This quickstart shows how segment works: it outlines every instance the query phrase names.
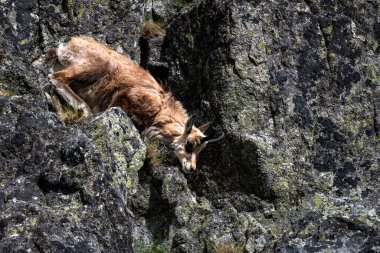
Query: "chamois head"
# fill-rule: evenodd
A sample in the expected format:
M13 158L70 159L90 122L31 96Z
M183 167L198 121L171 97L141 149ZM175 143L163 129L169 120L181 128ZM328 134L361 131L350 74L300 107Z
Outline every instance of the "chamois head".
M211 134L207 136L203 133L210 127L210 123L205 124L199 127L198 128L194 126L194 121L195 115L191 115L187 120L183 134L179 138L174 141L172 145L174 149L175 154L182 164L182 168L185 173L190 173L196 170L196 163L198 154L210 143L215 142L223 138L224 134L217 138L213 138L215 133L212 128Z

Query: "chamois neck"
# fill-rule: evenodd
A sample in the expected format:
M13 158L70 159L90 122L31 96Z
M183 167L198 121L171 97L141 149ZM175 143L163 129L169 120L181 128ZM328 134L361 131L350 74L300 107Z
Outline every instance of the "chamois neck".
M169 122L165 124L158 128L159 131L162 139L170 143L172 143L176 140L181 137L185 129L184 124L181 124L177 122Z
M172 143L182 135L185 129L185 125L188 117L186 111L179 102L175 100L171 93L166 93L164 97L164 102L162 107L159 113L155 116L153 124L144 131L143 135L148 138L164 140Z

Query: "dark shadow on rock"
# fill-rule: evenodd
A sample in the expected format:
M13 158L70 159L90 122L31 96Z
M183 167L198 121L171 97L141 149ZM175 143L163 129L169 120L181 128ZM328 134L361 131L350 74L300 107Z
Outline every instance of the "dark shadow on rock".
M145 219L147 228L153 237L154 242L159 243L169 239L169 232L170 226L174 220L175 217L174 212L174 207L169 203L168 199L163 196L162 189L163 182L161 176L165 173L164 169L162 172L152 173L152 169L145 167L139 170L139 190L132 199L132 209L136 215L144 219ZM146 205L137 207L141 204L136 202L144 202L139 198L144 198L148 197ZM158 170L160 168L152 168Z
M240 136L234 136L228 135L219 143L211 144L200 154L198 170L193 174L186 174L188 180L190 189L197 193L198 196L205 196L211 200L214 200L215 205L218 197L223 198L233 192L239 192L244 195L248 195L253 194L264 200L273 201L275 196L270 186L270 180L269 176L263 169L261 165L261 159L256 145L253 141L241 138Z
M48 177L50 176L42 175L38 177L37 184L39 188L40 188L42 192L46 194L46 193L53 192L62 193L66 195L71 194L73 194L79 191L80 191L80 189L79 182L76 180L70 179L63 177L62 177L58 180L52 180Z
M164 38L165 37L155 37L151 38L141 37L139 41L141 52L140 65L145 69L162 85L166 88L167 78L168 80L169 69L167 63L162 59Z

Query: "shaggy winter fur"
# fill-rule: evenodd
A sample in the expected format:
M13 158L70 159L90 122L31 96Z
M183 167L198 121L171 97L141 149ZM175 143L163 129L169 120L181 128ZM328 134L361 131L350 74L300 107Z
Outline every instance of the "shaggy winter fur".
M85 117L89 117L94 112L100 112L114 106L120 106L129 116L146 137L165 140L170 142L186 173L196 170L196 161L198 153L209 143L221 139L219 138L212 140L204 135L204 131L208 128L208 123L198 128L193 126L194 117L189 117L180 102L176 101L171 93L166 92L149 73L134 63L127 57L116 52L88 37L73 37L66 45L61 45L56 49L50 49L46 56L46 64L61 68L49 76L55 90L65 101L78 110L82 110Z

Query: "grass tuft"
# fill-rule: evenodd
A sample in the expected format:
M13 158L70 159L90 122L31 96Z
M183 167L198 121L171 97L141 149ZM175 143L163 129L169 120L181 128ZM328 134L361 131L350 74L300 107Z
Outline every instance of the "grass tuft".
M230 243L226 244L219 244L213 247L213 253L243 253L244 251L244 247L242 246L235 246L234 244Z
M73 109L71 106L62 105L62 110L58 112L58 116L62 122L63 121L65 124L78 123L80 122L84 112Z
M145 22L142 29L142 37L145 38L150 39L156 37L160 37L165 35L165 31L162 24L160 23L155 22L151 21L145 21Z
M191 0L173 0L174 4L178 6L179 7L183 7L191 3L193 1Z
M79 123L83 122L82 121L83 112L79 110L79 111L68 105L61 103L59 99L56 94L51 94L51 101L53 106L56 110L58 118L63 122L66 124Z
M14 93L10 90L2 88L0 88L0 96L4 96L8 97L14 95Z
M150 248L146 248L139 252L144 253L165 253L169 251L166 251L163 247L155 245L154 245Z
M146 156L145 163L149 169L150 168L164 166L166 165L167 161L167 156L168 152L166 148L157 140L146 139L144 141L146 145L147 149L146 150Z

